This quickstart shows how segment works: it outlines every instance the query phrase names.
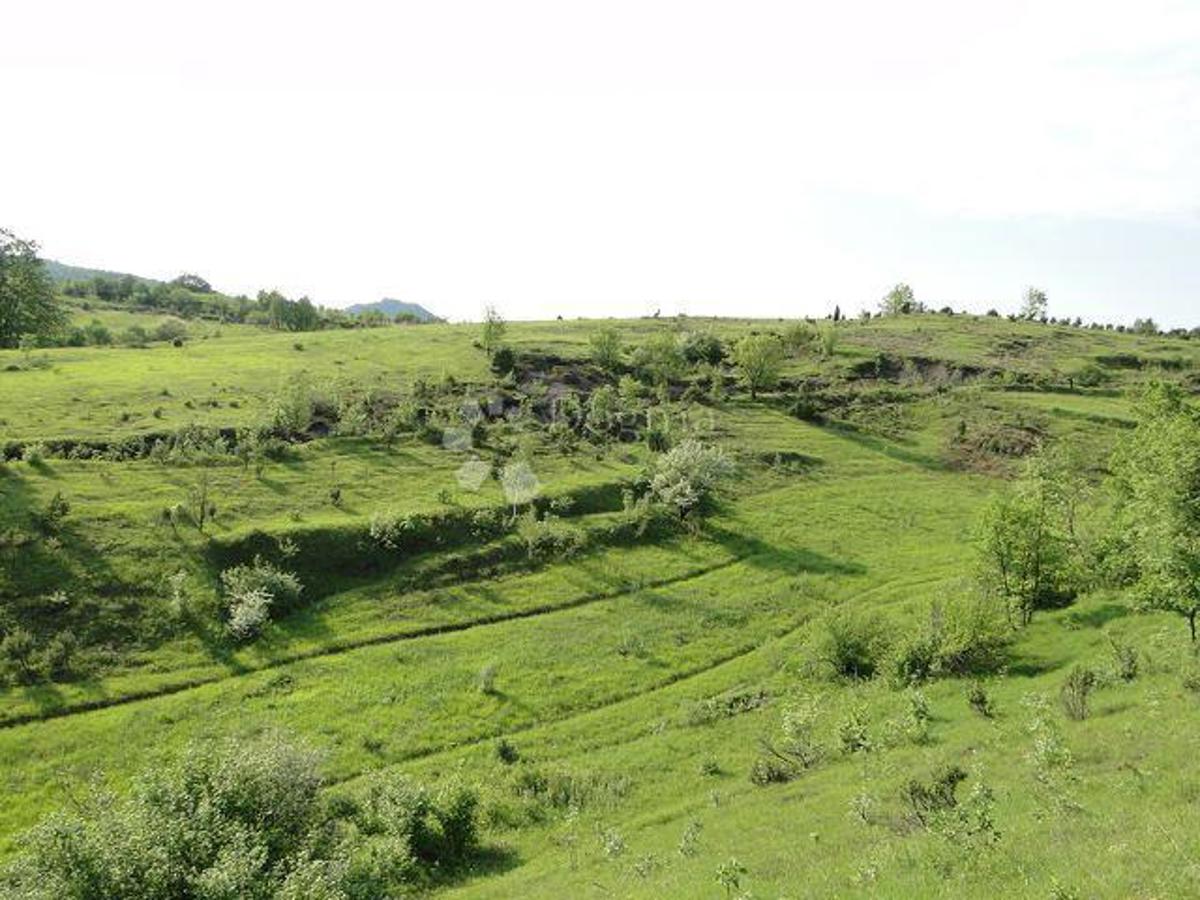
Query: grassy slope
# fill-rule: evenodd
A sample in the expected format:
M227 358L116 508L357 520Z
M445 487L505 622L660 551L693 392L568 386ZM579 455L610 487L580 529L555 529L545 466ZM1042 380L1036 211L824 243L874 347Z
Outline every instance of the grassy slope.
M491 806L516 802L491 740L507 734L533 764L628 777L628 792L587 807L574 827L560 820L515 830L497 825L488 838L509 851L500 864L453 889L466 896L717 896L715 865L737 855L756 896L993 895L998 878L1016 895L1047 896L1054 879L1087 895L1173 895L1195 892L1199 785L1181 765L1193 743L1194 698L1181 692L1173 664L1183 642L1183 627L1162 617L1127 618L1111 596L1086 597L1070 610L1041 617L1019 644L1010 674L991 686L1001 714L990 722L969 712L960 681L932 685L933 743L832 761L793 785L756 789L746 779L759 734L775 726L781 697L797 689L825 691L832 722L852 699L868 704L874 728L902 711L907 698L880 686L837 686L806 681L802 666L816 621L838 603L871 607L901 623L923 615L928 602L954 589L970 569L969 526L992 481L947 468L942 450L955 419L981 403L1045 415L1055 431L1107 446L1129 417L1125 400L1107 395L968 391L919 403L902 440L803 424L760 406L731 405L717 417L725 442L744 451L800 453L820 461L803 477L756 469L705 535L661 545L597 549L582 559L479 581L397 592L386 578L342 590L273 629L264 643L217 657L198 639L147 648L95 683L4 692L2 709L14 714L204 682L134 702L0 729L0 765L9 801L0 811L4 843L63 800L61 774L83 777L100 768L118 785L158 755L175 753L188 739L278 727L299 733L327 751L329 777L342 782L382 766L401 764L432 777L458 769L487 786ZM168 428L195 417L225 426L253 414L282 374L303 367L318 377L483 379L482 358L462 328L430 327L304 336L304 351L292 350L293 335L226 335L182 349L52 351L53 370L2 373L0 415L16 438L113 435L161 421L117 423L92 403L93 419L71 418L79 393L140 414L160 403L157 384L169 379L172 397L240 396L242 404L165 413ZM259 526L269 530L363 518L382 505L430 509L456 465L441 450L409 446L387 455L361 442L335 440L306 447L294 465L273 467L264 486L235 469L221 472L219 533ZM884 350L981 365L1006 365L1008 340L1032 336L1040 342L1007 364L1037 371L1051 359L1064 372L1109 352L1173 359L1189 345L996 322L932 319L857 324L846 332L835 368ZM185 487L190 474L151 465L53 462L42 472L11 466L24 491L40 500L59 489L73 497L102 558L117 568L166 565L149 519ZM1025 755L1031 746L1020 701L1028 691L1055 692L1069 663L1105 659L1105 628L1132 634L1154 663L1134 685L1103 689L1093 719L1063 726L1077 760L1079 813L1040 816ZM997 789L1000 847L968 866L933 838L851 820L850 800L864 792L892 810L902 781L952 759ZM767 709L700 727L687 725L687 702L742 685L764 686L776 697ZM615 457L593 463L574 458L542 460L548 489L611 481L633 467ZM515 344L567 355L580 353L588 327L549 323L511 327ZM329 509L324 472L333 458L347 485L346 510ZM674 847L691 819L704 824L698 856L682 857ZM615 860L601 853L598 829L620 828L629 849ZM497 665L497 693L480 694L476 675L489 662ZM448 623L462 630L412 638L417 629ZM776 323L721 323L727 334ZM711 757L721 774L700 775L700 763ZM628 325L631 336L662 323ZM820 368L801 360L796 373Z

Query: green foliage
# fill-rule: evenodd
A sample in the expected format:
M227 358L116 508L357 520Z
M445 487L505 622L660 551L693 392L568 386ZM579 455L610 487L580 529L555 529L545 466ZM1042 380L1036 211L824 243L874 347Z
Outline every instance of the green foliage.
M924 623L900 636L887 656L891 679L897 685L913 684L942 677L957 677L994 673L1004 666L1013 637L1012 630L1003 611L985 596L954 593L944 600L931 603Z
M1193 642L1197 638L1196 621L1200 611L1200 416L1175 386L1157 383L1150 385L1138 401L1138 426L1114 455L1113 466L1120 507L1114 526L1130 548L1137 573L1136 594L1142 608L1168 610L1179 614L1187 620Z
M507 329L506 323L495 307L489 306L485 308L483 323L481 330L480 343L485 352L491 357L500 346Z
M1045 292L1035 287L1029 286L1023 295L1021 309L1019 314L1021 318L1031 321L1043 319L1047 312L1047 297Z
M831 677L855 680L871 678L882 664L887 654L889 643L884 622L879 616L855 610L839 609L827 617L815 647L815 658Z
M723 482L732 477L736 468L722 449L689 439L672 448L656 461L650 480L650 492L656 501L679 516L686 517L703 508Z
M52 286L37 256L37 244L24 240L4 229L0 229L0 348L17 348L23 336L31 335L37 338L51 338L66 325L66 312L55 297Z
M650 340L634 349L632 356L632 365L641 376L655 385L665 385L682 377L687 368L687 361L681 348L679 339L674 332L664 330L657 333Z
M911 287L904 283L898 283L888 292L880 302L879 307L881 315L900 315L925 312L924 304L917 301Z
M624 351L623 340L619 331L613 327L603 327L592 332L588 339L592 361L599 367L611 373L619 372L623 364Z
M794 357L799 356L808 350L815 344L817 337L816 331L813 325L806 321L800 320L788 324L784 329L781 340L784 347L788 354Z
M551 513L547 513L539 518L535 511L530 510L518 518L516 527L517 533L525 544L528 555L532 559L552 557L559 558L569 558L581 552L586 545L586 534L579 528Z
M4 896L38 899L117 897L141 900L232 898L344 898L397 896L427 882L434 871L453 870L479 851L477 792L461 784L449 784L435 794L400 775L371 778L363 800L323 805L317 754L270 734L251 742L195 745L172 765L160 767L136 783L128 798L95 792L75 813L52 816L27 837L27 849L5 873L0 889Z
M236 640L247 640L257 636L274 612L285 611L298 603L303 588L296 576L277 568L259 556L251 564L234 566L221 572L227 630Z
M1075 579L1071 565L1072 561L1075 493L1066 489L1056 471L1036 456L1016 484L995 496L985 508L978 525L978 543L981 580L985 588L1003 601L1014 623L1028 626L1035 610L1064 605L1075 595Z
M493 351L490 365L493 372L501 377L510 374L515 369L516 363L516 354L510 347L500 346Z
M1097 674L1089 668L1077 665L1072 668L1060 690L1060 700L1064 711L1068 717L1074 720L1084 720L1090 715L1090 697L1097 684Z
M681 347L684 358L693 365L703 363L714 365L720 364L725 356L725 348L723 343L717 335L707 331L691 331L684 336Z
M742 381L750 391L752 399L756 397L759 391L772 389L777 385L784 358L783 347L778 338L772 335L748 335L737 342L734 347L732 358Z

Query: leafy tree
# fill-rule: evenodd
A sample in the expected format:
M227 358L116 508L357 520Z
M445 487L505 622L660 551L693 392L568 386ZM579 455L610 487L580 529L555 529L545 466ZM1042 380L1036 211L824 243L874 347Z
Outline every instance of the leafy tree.
M772 335L747 335L738 341L733 350L733 360L743 381L750 390L752 398L756 398L758 391L772 388L777 384L784 357L783 348L779 339Z
M506 331L506 323L494 306L489 305L485 310L481 336L481 344L486 353L491 356L500 345Z
M1045 292L1035 287L1029 286L1024 293L1020 314L1021 318L1032 321L1045 317L1047 310L1047 297Z
M897 315L923 312L925 308L923 304L917 301L912 288L904 283L897 283L884 297L880 303L880 313L886 315Z
M610 372L620 371L623 360L623 346L620 331L610 326L598 329L589 336L592 360L600 367Z
M1138 401L1138 427L1114 455L1113 466L1121 505L1116 526L1129 542L1137 572L1136 595L1140 606L1177 612L1187 620L1192 640L1197 640L1196 622L1200 612L1200 415L1175 385L1153 384Z
M55 297L50 280L37 256L38 246L33 242L21 239L9 231L0 228L0 348L17 348L23 335L30 334L41 338L53 336L66 325L66 313Z
M1131 329L1136 333L1144 335L1153 336L1159 334L1159 327L1151 317L1145 319L1139 318L1134 321Z
M984 510L978 530L981 577L986 587L1004 601L1011 623L1028 625L1036 609L1062 604L1071 594L1070 562L1072 543L1069 531L1069 514L1052 467L1035 458L1017 483L995 497Z

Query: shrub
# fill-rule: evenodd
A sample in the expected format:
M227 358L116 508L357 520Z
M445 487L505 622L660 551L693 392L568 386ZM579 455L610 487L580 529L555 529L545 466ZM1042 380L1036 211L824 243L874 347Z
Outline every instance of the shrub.
M719 447L714 447L689 439L674 447L657 460L650 481L650 491L655 500L681 517L685 517L710 501L720 484L734 475L734 464Z
M530 559L550 557L568 558L577 554L586 546L586 533L580 528L569 523L550 513L539 519L532 509L518 519L517 532L525 544Z
M797 356L812 346L816 339L816 333L812 324L804 321L797 321L788 325L784 330L782 337L782 344L790 355Z
M821 703L819 697L809 696L798 700L785 708L781 719L779 740L775 741L764 738L760 741L761 753L753 765L750 775L753 784L762 785L792 780L804 771L816 765L824 755L824 749L818 738L817 733L822 717Z
M419 524L409 516L390 511L373 513L369 523L368 532L370 539L384 549L395 551L401 549L406 536L416 532Z
M966 694L968 703L973 710L984 718L993 718L994 710L991 699L982 682L974 680L969 686Z
M767 690L744 688L696 701L688 710L685 716L685 723L690 726L706 725L722 719L733 717L764 707L771 697Z
M45 535L53 535L59 532L63 522L70 511L70 504L59 491L55 494L42 510L34 510L29 513L33 525Z
M838 725L837 731L839 743L843 753L850 754L871 751L872 745L868 732L868 724L865 710L861 706L852 705L847 711L845 716Z
M158 341L172 342L186 338L188 330L186 323L177 318L165 318L154 329L154 339Z
M477 685L479 692L488 695L495 695L497 692L496 682L498 671L498 664L494 662L490 662L482 667L477 677Z
M496 349L491 358L490 366L492 370L496 375L503 376L508 374L514 370L516 366L516 354L510 347L503 346Z
M605 327L593 332L589 337L589 342L591 349L591 358L598 366L610 372L615 372L621 367L623 355L622 339L619 331L611 327Z
M1096 686L1097 680L1096 673L1091 669L1077 665L1072 669L1060 690L1060 701L1066 715L1073 720L1082 720L1087 718L1090 712L1089 705L1090 696Z
M902 798L906 803L911 817L920 825L928 827L936 814L951 809L957 805L956 791L959 784L967 778L967 773L958 765L950 765L935 771L928 781L910 779L902 790Z
M70 678L74 673L74 666L75 658L78 648L78 640L70 630L64 630L52 637L45 647L41 655L41 668L50 679L60 681Z
M1114 636L1110 636L1109 641L1113 659L1114 672L1117 678L1127 683L1135 680L1139 671L1139 661L1137 649L1131 644L1125 642Z
M501 738L496 745L496 757L503 763L507 765L511 765L519 761L520 755L517 747L505 738Z
M883 658L887 648L884 625L878 617L850 610L838 610L826 619L824 631L816 648L816 659L835 677L851 679L868 679L874 675Z
M789 782L797 776L798 770L794 764L764 752L753 762L749 778L755 786L766 786L772 784Z
M18 626L8 631L0 642L0 659L10 679L19 683L30 684L39 680L40 674L35 664L35 640L31 632L22 627Z
M303 849L319 818L317 756L269 736L250 744L192 747L177 763L156 769L136 784L133 794L123 800L96 794L70 814L55 814L28 835L26 849L6 875L3 887L23 898L98 897L268 897L305 854Z
M924 627L914 633L906 635L897 642L888 660L890 680L898 687L940 677L976 675L997 671L1005 664L1012 633L1003 611L980 596L952 596L946 601L932 604Z
M303 587L294 574L280 570L256 555L252 564L234 566L221 573L227 617L227 627L231 635L240 641L256 636L269 619L273 610L288 609L298 601Z
M706 363L713 365L719 364L725 358L725 347L717 336L710 332L702 331L687 333L682 342L682 351L685 359L691 364Z

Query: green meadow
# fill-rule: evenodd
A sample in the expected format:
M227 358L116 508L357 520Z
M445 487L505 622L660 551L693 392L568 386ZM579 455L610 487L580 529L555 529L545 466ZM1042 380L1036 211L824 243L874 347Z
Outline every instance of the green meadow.
M121 795L192 748L276 733L319 752L322 798L349 804L382 775L401 773L430 786L468 784L477 794L478 851L414 884L413 892L450 897L1176 897L1200 894L1200 773L1194 765L1200 680L1185 620L1167 611L1143 611L1128 580L1099 575L1111 537L1112 452L1137 429L1139 391L1157 381L1193 396L1200 382L1200 345L1189 339L931 312L834 323L827 346L794 341L767 385L751 394L732 351L744 339L786 337L791 322L693 319L507 323L501 344L514 360L498 372L475 324L432 324L290 332L192 319L185 341L0 351L0 629L29 633L35 652L9 658L10 678L0 690L0 857L18 859L30 829L97 783ZM1079 457L1070 479L1072 590L1020 623L981 583L984 512L1053 447ZM730 470L693 514L670 516L647 508L665 457L688 442L722 450ZM302 588L247 640L230 633L228 570L263 563L295 576ZM911 636L954 631L965 644L941 669L897 671ZM694 334L715 339L725 357L668 367L638 348L687 344ZM596 365L593 337L604 328L618 335L625 356L616 368ZM611 388L627 424L600 429L593 398ZM970 617L991 602L988 660L973 655L984 626ZM101 310L114 330L162 316Z

